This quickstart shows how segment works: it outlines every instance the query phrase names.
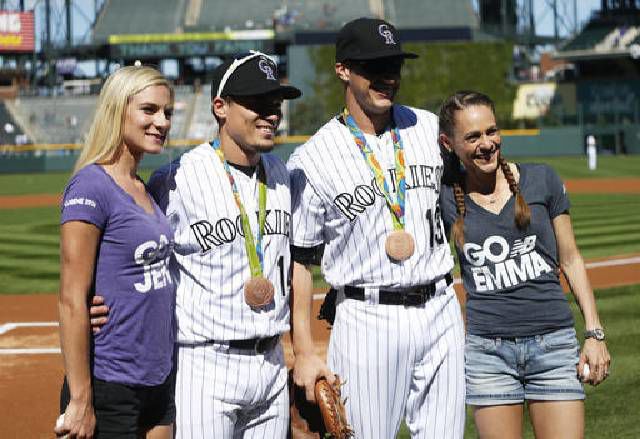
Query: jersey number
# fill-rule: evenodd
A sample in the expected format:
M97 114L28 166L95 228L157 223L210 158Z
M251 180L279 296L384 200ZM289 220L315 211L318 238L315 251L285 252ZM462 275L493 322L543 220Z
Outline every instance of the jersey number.
M436 206L435 210L429 209L426 214L426 218L429 224L429 244L432 249L436 245L443 245L445 240L444 236L441 215L439 206Z
M289 276L287 277L286 286L285 283L285 273L284 260L284 256L280 256L277 263L278 265L280 277L281 290L282 296L286 296L286 291L289 286L290 288L291 276L291 271L289 268Z

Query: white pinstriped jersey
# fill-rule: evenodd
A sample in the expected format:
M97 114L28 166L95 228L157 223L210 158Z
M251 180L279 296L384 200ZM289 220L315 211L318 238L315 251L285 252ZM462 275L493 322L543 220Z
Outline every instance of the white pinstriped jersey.
M209 143L203 143L155 172L149 182L150 190L167 216L175 234L175 261L172 272L177 278L176 310L178 329L177 342L190 343L211 340L225 341L263 337L284 333L289 330L290 252L289 244L291 204L289 175L285 166L280 159L271 154L262 154L267 177L267 213L263 241L264 263L264 276L271 280L275 288L275 301L263 310L254 311L244 301L244 282L250 278L250 269L238 210L227 175L222 163ZM231 167L242 201L249 216L254 237L257 229L258 207L258 191L255 173L252 178Z
M453 261L440 216L438 197L442 172L442 161L438 144L438 121L435 115L426 111L395 104L393 113L404 147L406 184L405 229L414 237L416 248L412 257L403 263L392 262L385 252L385 238L393 230L392 215L367 163L364 159L349 130L339 119L334 118L327 123L307 142L298 148L289 159L287 166L291 172L293 213L292 245L307 248L325 244L322 266L324 276L332 286L355 285L366 287L400 288L428 283L443 276L453 268ZM387 133L378 146L370 143L376 136L365 136L384 169L393 198L396 190L392 143Z

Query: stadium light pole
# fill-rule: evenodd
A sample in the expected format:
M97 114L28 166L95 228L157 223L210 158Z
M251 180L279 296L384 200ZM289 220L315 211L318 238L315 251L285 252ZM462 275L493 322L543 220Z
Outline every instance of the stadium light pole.
M573 30L573 34L575 37L578 33L578 27L577 8L577 0L574 0L573 3L573 22L574 26Z
M69 49L72 45L72 23L71 4L71 0L65 0L66 27L67 46Z
M554 29L554 33L555 43L558 44L559 38L558 14L557 4L557 0L553 0L553 9Z
M45 0L45 27L46 31L45 36L45 49L47 53L51 43L51 15L50 0Z

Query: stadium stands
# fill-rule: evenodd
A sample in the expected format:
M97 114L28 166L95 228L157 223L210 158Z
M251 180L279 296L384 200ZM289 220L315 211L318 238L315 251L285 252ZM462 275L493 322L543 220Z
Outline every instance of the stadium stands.
M190 139L212 139L217 129L216 122L211 112L211 85L207 85L200 88L199 92L195 95L195 99L193 116L191 119L189 129L186 137ZM172 138L176 138L175 134L172 134Z
M94 27L94 42L105 42L111 34L134 34L157 33L176 33L181 29L184 18L186 4L187 0L106 0ZM226 2L220 2L226 7ZM228 2L231 5L238 2Z
M11 145L28 143L28 139L20 126L8 110L3 101L0 101L0 121L2 121L2 125L0 127L0 145Z
M342 25L351 20L363 16L372 16L371 3L369 0L352 0L348 1L332 0L299 0L290 2L283 25L292 29L305 30L330 29L339 29Z
M398 26L404 28L461 27L477 27L477 20L473 11L471 3L467 0L432 0L427 2L423 0L392 0L384 3L386 17Z
M12 116L16 121L15 125L17 130L21 126L25 127L32 143L51 143L58 144L81 143L88 130L95 111L97 96L60 96L56 97L22 97L12 102L7 100L8 108L7 117L2 112L6 110L3 104L0 108L0 120L9 121ZM177 140L198 138L203 139L212 137L215 127L215 119L211 116L210 105L210 86L206 86L197 94L193 92L191 87L176 87L174 112L172 120L171 138ZM5 142L0 126L0 142ZM16 143L11 139L11 144Z
M282 1L276 0L267 0L252 2L251 7L251 13L247 15L247 7L245 2L230 2L223 0L203 0L197 24L188 30L197 30L220 31L227 29L235 30L244 29L270 29L274 27L280 31L312 29L338 29L346 22L356 17L371 15L369 0L351 0L347 2L338 0L296 0L287 2L284 7Z
M625 26L617 27L612 31L599 43L594 46L595 51L604 50L626 49L631 42L635 40L639 32L638 27L633 26L629 27Z
M195 97L191 87L176 87L175 94L174 111L172 119L171 138L174 139L182 139L186 138L190 122L193 112Z
M273 25L273 16L274 12L282 3L278 0L264 0L252 2L248 11L247 2L220 0L203 0L201 5L200 10L196 24L189 30L196 31L222 31L226 29L236 30L243 29L270 29Z
M383 2L368 0L291 0L284 2L280 0L235 1L219 0L137 0L133 2L126 0L107 0L94 28L94 38L96 42L104 41L112 34L175 33L183 30L189 32L219 32L227 30L266 29L274 28L278 31L313 30L336 30L349 20L362 16L373 16L382 11L387 18L399 27L412 28L464 26L475 27L476 19L469 0L392 0Z
M91 120L94 114L97 96L77 96L73 97L23 97L16 99L10 109L14 118L26 127L34 143L79 143L88 129Z
M183 32L219 32L227 30L272 29L284 33L309 30L336 30L349 20L362 16L371 16L382 13L399 28L412 28L465 26L473 27L475 18L468 0L359 0L155 0L104 0L93 30L93 42L99 45L107 42L110 35L127 34L179 34ZM52 96L22 96L7 103L7 108L16 121L16 127L22 127L29 141L35 143L81 143L86 133L95 110L97 95L58 96L54 92ZM195 94L191 87L177 87L171 139L209 139L215 131L215 122L210 111L210 86L203 86ZM287 131L286 123L281 127L283 132ZM89 92L98 92L97 87Z
M582 50L592 50L595 46L603 41L608 34L615 30L615 25L607 25L595 23L589 23L579 35L562 48L563 52Z

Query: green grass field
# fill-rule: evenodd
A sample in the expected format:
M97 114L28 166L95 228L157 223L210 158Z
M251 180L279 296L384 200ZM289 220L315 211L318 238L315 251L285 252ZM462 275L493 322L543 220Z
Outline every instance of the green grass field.
M586 178L607 178L640 177L640 155L632 155L628 156L599 156L599 165L597 171L588 171L586 157L549 157L517 158L516 161L546 163L554 167L563 179ZM69 173L48 173L46 174L8 174L0 175L0 195L18 195L44 193L51 194L60 193L63 189L69 176ZM152 171L143 170L140 175L146 179Z
M0 293L12 293L23 294L56 292L58 285L58 227L59 211L57 207L42 207L44 208L6 209L0 210L0 247L4 250L0 254ZM578 194L572 197L572 214L577 241L585 259L634 253L638 253L640 246L640 197L636 195L622 194L600 195ZM316 284L321 285L322 279L320 273L316 272Z
M640 327L637 323L640 306L640 285L601 290L596 292L597 304L601 319L607 331L607 345L612 357L611 376L599 387L586 386L587 400L585 406L585 418L586 438L610 439L635 438L640 437L640 425L637 420L640 409L640 401L633 392L640 384L640 373L638 373L638 362L640 358L640 345L637 341L640 336ZM473 423L472 412L468 409L465 432L465 438L478 437ZM575 303L571 299L571 307L575 317L577 334L582 334L584 329L581 316ZM524 439L535 438L527 416L525 420ZM407 439L410 437L404 425L397 438Z
M554 157L532 157L523 158L517 157L512 161L523 162L527 162L546 163L553 167L563 179L613 178L636 177L640 177L640 155L615 156L613 155L603 155L598 157L598 167L594 172L588 169L586 156Z

